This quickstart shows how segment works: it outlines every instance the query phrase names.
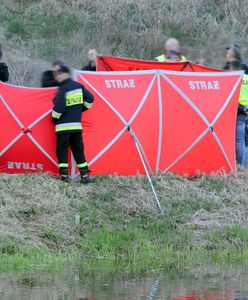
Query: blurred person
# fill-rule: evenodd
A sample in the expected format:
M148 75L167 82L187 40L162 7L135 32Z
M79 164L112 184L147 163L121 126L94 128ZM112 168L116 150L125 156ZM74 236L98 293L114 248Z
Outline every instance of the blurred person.
M241 165L246 168L247 168L246 148L245 147L246 125L247 120L248 122L248 75L245 74L243 75L238 104L237 120L236 127L236 157L237 163ZM242 70L243 66L240 60L234 60L230 62L230 70Z
M55 125L56 137L56 152L58 160L61 179L65 182L69 183L70 181L68 174L68 148L70 147L80 172L82 184L87 184L92 182L95 180L88 176L88 165L85 158L84 151L84 146L82 138L82 113L92 107L94 99L93 95L81 84L71 79L70 69L66 66L60 66L60 68L55 71L54 70L55 78L59 83L58 91L54 99L54 106L52 112L52 120Z
M6 63L0 62L0 81L5 82L6 82L9 80L9 76L8 65L7 67ZM2 54L3 56L1 45L0 46L0 61L2 58Z
M178 52L171 50L169 52L168 50L167 57L167 61L170 62L180 62L180 58L181 59L179 54L178 53Z
M56 60L52 62L52 66L51 70L48 70L42 73L41 82L41 87L45 88L46 87L55 87L59 84L57 80L55 79L54 72L60 68L60 66L64 65L64 62L61 60Z
M180 49L180 45L178 40L174 38L170 38L165 42L164 47L164 53L156 58L157 61L161 62L165 62L169 60L170 61L168 56L170 55L168 54L172 51L176 52L179 58L179 61L182 62L186 62L187 60L182 54L181 56Z
M226 53L226 63L224 67L222 68L225 70L230 70L230 63L234 60L238 60L241 62L242 68L245 72L245 74L248 74L248 66L247 66L242 58L241 49L238 44L232 44L226 48L227 52Z
M231 61L235 60L239 60L241 62L242 66L242 70L244 70L245 74L248 74L248 67L247 65L242 58L241 49L239 45L235 44L232 44L225 49L227 50L226 57L226 64L223 69L226 70L230 70L230 65ZM248 145L248 121L247 119L246 126L246 136L245 140L246 148Z
M87 56L88 58L88 64L83 67L82 70L85 71L96 71L96 60L98 53L99 52L95 49L89 49L88 52Z

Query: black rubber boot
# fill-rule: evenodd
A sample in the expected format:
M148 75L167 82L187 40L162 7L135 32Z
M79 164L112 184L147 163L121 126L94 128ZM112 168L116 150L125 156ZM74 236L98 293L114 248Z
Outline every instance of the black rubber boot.
M81 177L81 183L83 184L87 184L95 182L95 178L91 177L87 175L85 175Z
M81 183L83 184L87 184L92 183L96 180L94 178L89 176L88 173L88 168L89 167L80 169L81 179Z
M61 168L60 171L61 176L61 180L66 183L70 183L71 181L71 180L68 175L68 168Z
M66 176L67 175L62 175L61 178L62 181L66 183L70 183L71 181L71 180L68 175Z

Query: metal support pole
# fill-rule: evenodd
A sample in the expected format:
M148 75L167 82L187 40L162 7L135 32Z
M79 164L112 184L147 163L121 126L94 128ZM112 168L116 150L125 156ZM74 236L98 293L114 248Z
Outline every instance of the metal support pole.
M127 128L131 135L133 139L139 155L143 166L147 177L151 187L153 193L158 207L161 212L163 212L161 206L156 192L150 176L147 168L143 157L137 141L135 137L132 133L130 126L127 127Z

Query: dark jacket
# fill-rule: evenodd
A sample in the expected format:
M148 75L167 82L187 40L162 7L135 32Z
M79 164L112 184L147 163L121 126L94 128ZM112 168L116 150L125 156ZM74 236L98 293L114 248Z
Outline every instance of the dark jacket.
M54 101L54 105L52 115L54 124L55 122L56 133L71 132L77 132L82 131L82 122L81 118L82 112L92 107L94 99L93 95L81 84L71 79L68 79L60 84L56 95Z
M83 67L82 70L85 71L96 71L96 66L92 66L89 62L89 64Z
M54 87L59 85L58 81L54 78L54 75L52 70L48 70L42 73L41 82L41 87Z
M0 81L5 82L7 82L9 79L9 75L8 66L4 63L0 63Z
M241 62L242 66L242 70L243 70L246 72L244 73L248 75L248 68L247 64L245 64L242 60ZM230 64L228 61L225 66L222 68L225 70L230 70Z

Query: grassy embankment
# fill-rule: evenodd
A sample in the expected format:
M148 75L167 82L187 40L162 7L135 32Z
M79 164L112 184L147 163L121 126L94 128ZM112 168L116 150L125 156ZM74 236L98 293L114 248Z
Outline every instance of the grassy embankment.
M0 254L0 268L5 269L28 267L35 265L59 266L64 264L66 260L77 263L81 262L84 266L100 265L114 268L121 264L123 268L132 269L174 268L189 265L213 263L234 263L248 261L248 243L247 218L248 190L247 186L248 172L240 170L237 178L228 177L205 177L194 179L181 178L173 175L154 176L153 180L165 214L159 214L145 177L99 177L96 183L89 186L81 186L76 182L70 185L66 185L47 175L25 175L15 176L1 175L0 188ZM75 223L75 214L80 214L80 224Z
M93 0L76 1L72 0L65 1L55 0L28 1L18 0L0 0L1 9L0 14L1 20L0 43L4 45L5 57L11 69L11 82L15 84L34 86L39 85L40 73L49 66L49 61L55 58L63 58L71 67L80 68L87 62L86 54L89 47L96 47L106 54L144 59L152 59L161 53L165 39L171 36L178 38L181 42L183 53L190 59L205 58L209 66L222 67L225 62L225 46L236 41L241 46L246 59L248 52L246 43L248 35L247 26L248 1L204 0L138 0Z
M66 257L73 261L80 255L85 263L87 258L96 258L104 264L115 264L120 259L135 263L142 267L153 268L161 266L174 267L179 263L192 264L207 262L209 258L218 262L237 261L247 258L248 238L247 227L247 173L241 170L237 179L226 177L222 178L206 177L198 179L185 179L170 175L153 177L165 214L159 215L145 178L141 177L133 178L106 177L100 178L98 183L89 187L67 186L48 176L9 176L1 175L0 186L0 220L0 264L2 268L25 266L36 264L51 264L55 261L63 263ZM210 65L221 67L224 63L225 45L234 41L240 43L246 53L245 42L247 38L246 14L248 2L216 0L207 1L201 0L140 1L130 0L61 1L55 0L31 1L0 0L1 8L0 13L1 19L0 42L4 45L5 57L10 67L11 83L32 86L39 85L40 73L49 66L48 61L56 57L62 58L71 66L79 68L85 63L85 55L88 47L96 47L108 54L149 59L159 54L166 38L172 35L180 39L183 51L189 59L204 57ZM75 215L79 211L82 223L75 225Z

